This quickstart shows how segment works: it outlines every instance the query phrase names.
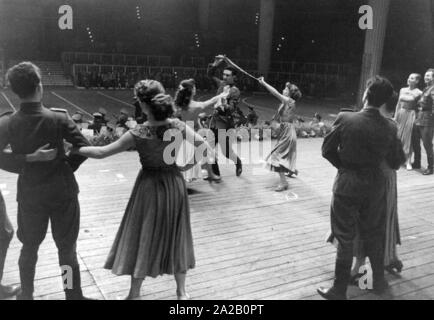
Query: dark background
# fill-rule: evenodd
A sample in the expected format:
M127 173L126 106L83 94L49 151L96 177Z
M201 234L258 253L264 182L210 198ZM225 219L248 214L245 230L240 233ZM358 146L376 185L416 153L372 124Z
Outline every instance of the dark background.
M260 0L211 0L209 32L200 32L199 21L198 0L88 0L84 1L58 0L0 0L0 46L8 59L60 60L61 51L90 51L166 55L171 56L174 64L182 56L203 56L209 58L220 52L235 58L257 59L258 26L254 18L260 9ZM357 0L277 0L274 31L272 60L292 61L348 63L355 68L360 68L365 32L358 27L358 8L368 2ZM391 5L383 61L383 72L393 78L405 80L409 72L423 72L429 67L433 67L433 55L426 43L434 41L427 29L434 13L420 10L421 0L392 0ZM58 27L58 9L61 4L71 5L74 11L74 30L61 31ZM95 40L91 44L85 27L90 27ZM195 46L194 33L199 33L200 47ZM140 6L141 20L136 19L136 6ZM280 51L275 50L280 42L283 46Z

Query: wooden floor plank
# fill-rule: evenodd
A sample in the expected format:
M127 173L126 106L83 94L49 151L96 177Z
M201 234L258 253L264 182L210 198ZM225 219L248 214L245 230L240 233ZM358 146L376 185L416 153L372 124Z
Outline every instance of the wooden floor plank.
M244 165L242 177L235 177L233 164L222 165L223 181L220 185L199 180L188 185L196 192L190 195L191 218L197 266L188 273L187 286L193 299L320 299L315 290L319 285L329 285L333 276L335 248L324 241L330 228L329 210L332 186L336 170L320 157L321 139L300 139L298 143L298 162L299 176L289 180L290 190L285 193L275 193L271 188L278 183L278 176L265 170L260 164ZM103 267L125 209L140 166L136 152L130 152L102 160L88 160L77 173L77 179L80 185L81 227L77 250L81 266L84 294L97 299L115 299L126 296L129 286L129 276L117 277ZM401 277L387 275L391 286L387 294L379 296L351 287L348 296L353 299L434 299L434 214L431 209L434 203L432 187L434 180L432 176L422 176L420 172L400 170L398 174L399 214L402 242L399 254L405 266ZM40 248L35 283L35 294L37 299L64 299L58 265L57 251L50 230ZM176 299L174 276L166 275L161 277L146 279L142 291L142 300ZM16 228L16 176L0 171L0 180L10 218ZM10 246L7 258L4 279L4 283L19 283L19 274L17 264L21 245L15 237Z

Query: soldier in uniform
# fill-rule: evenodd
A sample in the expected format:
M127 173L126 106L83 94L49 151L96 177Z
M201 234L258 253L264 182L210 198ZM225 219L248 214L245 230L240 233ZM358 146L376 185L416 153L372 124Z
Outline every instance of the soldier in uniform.
M428 164L427 168L423 173L423 175L432 175L434 172L433 137L434 133L434 69L429 69L425 74L425 82L426 86L419 101L419 110L415 123L415 127L413 131L413 137L414 162L412 166L415 170L421 168L421 152L420 141L422 138L423 145L427 155Z
M35 270L39 246L45 238L49 220L51 224L52 234L58 250L59 263L62 269L68 273L66 279L71 280L64 286L66 299L77 300L84 299L81 288L80 271L76 253L76 242L79 231L79 220L80 212L78 200L78 186L74 176L74 172L86 158L77 155L67 156L63 147L65 139L75 147L90 145L64 109L50 110L45 108L41 103L43 90L39 68L30 62L23 62L8 69L7 76L12 90L21 100L20 109L5 121L1 122L0 131L1 140L0 151L9 143L13 154L18 155L24 155L31 152L41 145L49 144L50 148L57 148L57 154L54 160L45 162L23 163L15 172L19 173L17 192L18 212L18 227L17 234L18 238L23 244L19 260L19 264L22 293L16 298L23 299L33 299ZM5 159L5 153L0 153L2 169L8 170L12 166L11 159Z
M20 286L6 286L1 284L7 252L11 240L12 240L14 232L12 225L7 215L4 199L0 191L0 299L3 299L14 296L20 292L21 288ZM1 151L5 154L0 159L0 168L6 168L12 172L19 173L20 168L24 165L25 162L42 161L47 161L52 160L56 157L57 150L54 149L46 150L47 145L45 145L32 154L24 156L19 155L15 155L9 152ZM0 115L0 127L3 127L3 123L7 121L7 116L11 116L12 112L7 112ZM1 132L0 141L5 135Z
M208 70L208 76L214 80L218 87L217 95L221 94L227 84L230 88L229 95L222 101L221 105L215 107L210 126L215 138L215 146L220 143L222 151L226 158L233 160L236 166L236 175L240 176L242 172L242 164L240 159L232 149L230 136L226 135L225 148L223 148L219 139L219 129L229 130L235 128L234 119L238 109L237 105L238 105L240 98L240 90L235 86L235 82L237 74L237 70L229 65L224 68L223 73L223 81L216 76L217 69L224 63L229 64L224 56L218 56L214 62ZM217 158L215 162L216 163L212 164L213 174L220 176L219 165L218 167Z

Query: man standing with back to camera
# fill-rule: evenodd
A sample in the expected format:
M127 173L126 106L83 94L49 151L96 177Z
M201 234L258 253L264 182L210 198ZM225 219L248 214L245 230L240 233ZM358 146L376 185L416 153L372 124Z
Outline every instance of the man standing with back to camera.
M393 87L387 79L377 76L369 80L363 99L364 107L360 112L341 112L333 125L332 131L325 137L322 147L322 154L338 171L333 187L333 194L331 202L331 226L332 232L338 242L338 246L335 264L335 279L331 288L320 287L316 290L323 298L331 300L346 300L346 293L351 274L354 242L357 233L360 237L366 254L369 258L373 274L373 291L380 294L387 288L387 283L384 277L384 240L386 229L386 184L387 180L381 168L385 163L391 168L397 170L404 161L404 157L401 143L397 136L397 129L395 125L380 114L379 108L389 100L393 93Z
M80 269L76 252L76 242L78 237L80 212L78 200L78 186L74 176L74 172L86 158L77 155L69 156L65 155L64 146L64 139L75 147L89 145L65 110L59 109L49 110L42 105L43 88L39 68L30 62L23 62L8 69L7 75L12 91L21 99L20 109L14 114L0 124L0 151L9 144L14 155L20 155L29 154L42 145L49 144L50 148L57 148L57 155L54 160L43 162L23 163L19 171L17 191L18 213L18 225L17 236L23 245L19 259L20 276L22 291L16 299L29 300L33 299L35 271L39 247L46 235L50 220L53 237L58 250L59 264L69 273L67 278L71 279L73 283L67 283L64 288L66 300L80 300L84 299L81 288ZM0 153L0 159L1 169L8 170L13 165L6 159L4 154Z

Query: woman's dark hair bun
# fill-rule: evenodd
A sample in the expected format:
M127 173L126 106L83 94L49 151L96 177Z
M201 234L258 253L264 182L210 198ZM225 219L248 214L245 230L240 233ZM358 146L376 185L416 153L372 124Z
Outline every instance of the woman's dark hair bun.
M175 95L175 105L180 108L186 110L184 109L188 109L188 107L192 99L193 95L193 89L195 86L195 80L193 79L188 79L181 81L181 82L177 91Z
M166 94L160 93L155 96L148 105L149 105L156 121L162 121L174 115L174 108L173 101L171 96Z
M136 84L134 89L136 97L142 102L148 105L156 121L162 121L172 116L174 112L173 101L170 95L165 94L165 90L161 83L155 80L146 79L140 81Z

